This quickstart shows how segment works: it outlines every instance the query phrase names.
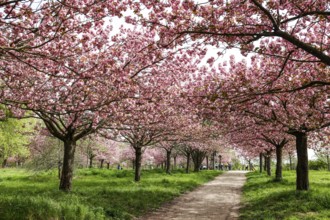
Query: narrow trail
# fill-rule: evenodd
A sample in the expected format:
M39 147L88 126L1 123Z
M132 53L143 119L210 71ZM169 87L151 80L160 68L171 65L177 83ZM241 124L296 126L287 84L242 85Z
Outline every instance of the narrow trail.
M148 214L139 218L139 220L187 220L185 219L194 220L225 220L238 219L239 215L240 202L242 187L247 179L245 178L246 171L229 171L215 178L215 180L209 182L194 190L175 199L170 203L165 205L156 211Z

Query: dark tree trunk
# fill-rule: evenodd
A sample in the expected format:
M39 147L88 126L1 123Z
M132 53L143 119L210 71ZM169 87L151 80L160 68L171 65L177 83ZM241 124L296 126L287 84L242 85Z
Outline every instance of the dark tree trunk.
M2 163L2 168L5 168L7 165L7 158L4 158L3 162Z
M93 166L93 160L94 156L90 156L89 161L89 168L92 168Z
M209 170L209 158L210 157L206 156L206 169Z
M190 153L187 153L187 160L186 169L186 173L189 173L190 163Z
M328 171L330 171L330 161L329 154L327 154L327 161L328 167Z
M61 177L59 189L65 191L70 191L72 187L73 170L74 166L74 156L76 145L76 144L74 141L70 140L66 140L64 143L64 151L63 164Z
M135 176L134 180L137 182L140 181L141 172L142 156L142 148L138 146L139 147L134 147L135 151Z
M270 176L271 176L271 152L269 151L268 150L267 154L266 158L267 156L267 162L266 166L267 170L267 175Z
M177 167L177 156L174 156L174 169L178 168Z
M103 169L104 159L100 159L102 160L99 162L101 162L100 167L102 169Z
M276 148L276 169L275 180L277 181L281 181L283 177L282 176L282 153L283 145L277 145Z
M198 150L194 150L191 154L194 165L194 172L199 172L200 170L200 168L205 157L206 153L202 151Z
M264 154L264 171L268 170L267 169L267 159L268 159L266 154Z
M198 163L194 163L194 172L199 172L200 171L200 167Z
M171 173L171 150L166 150L166 173L169 174Z
M110 169L110 162L107 162L107 169Z
M222 164L221 166L222 162L222 157L223 156L219 155L219 162L218 169L221 170L222 170Z
M261 152L259 155L259 165L260 173L262 173L263 159L262 161L263 155Z
M212 155L212 169L215 170L215 160L216 152L213 152Z
M132 163L132 167L134 171L135 169L135 160L133 158Z
M303 132L297 132L293 134L296 138L296 147L297 155L296 180L296 189L299 190L309 190L309 186L308 167L308 160L307 139L307 134Z

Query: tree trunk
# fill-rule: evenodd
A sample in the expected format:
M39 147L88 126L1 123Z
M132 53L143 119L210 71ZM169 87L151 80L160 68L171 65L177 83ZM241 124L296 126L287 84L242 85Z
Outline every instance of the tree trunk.
M307 134L303 132L297 132L293 134L296 138L297 161L296 174L296 189L299 190L309 190L309 186L308 167L308 160L307 139Z
M206 155L206 152L199 150L193 150L191 154L193 162L194 162L194 172L199 172L200 170L201 165L202 167L202 163Z
M270 176L271 176L271 153L269 150L267 153L267 157L266 155L267 159L267 166L266 164L267 171L267 175Z
M327 161L328 167L328 171L330 171L330 161L329 154L327 154Z
M268 170L267 169L267 159L268 159L265 153L264 155L264 171Z
M222 170L222 164L221 166L222 162L222 157L223 156L219 155L219 162L218 169L221 170Z
M215 170L215 158L216 152L213 152L212 155L212 169Z
M210 157L206 156L206 169L209 170L209 158Z
M2 168L5 168L7 165L7 158L4 158L3 162L2 163Z
M102 169L103 169L104 159L100 159L102 160L99 162L101 162L100 167Z
M93 156L90 156L89 161L89 168L92 168L93 166Z
M174 169L177 169L177 156L174 156Z
M198 163L194 163L194 172L199 172L200 171L200 167Z
M135 151L135 176L134 180L137 182L140 181L141 172L142 156L142 148L138 146L139 147L134 147Z
M77 144L73 141L71 140L68 140L64 141L64 153L63 162L62 171L59 189L65 191L70 191L72 187L73 170L74 166L74 156L76 145Z
M261 152L259 155L259 165L260 173L262 173L263 159L262 161L263 155Z
M132 167L134 171L135 169L135 160L133 158L132 163Z
M190 153L187 153L187 160L186 169L186 173L189 173L190 163Z
M276 169L275 180L277 181L281 181L283 177L282 176L282 152L283 146L279 145L277 145L276 148Z
M169 174L171 173L171 150L166 150L166 173Z
M110 169L110 162L107 162L107 169Z

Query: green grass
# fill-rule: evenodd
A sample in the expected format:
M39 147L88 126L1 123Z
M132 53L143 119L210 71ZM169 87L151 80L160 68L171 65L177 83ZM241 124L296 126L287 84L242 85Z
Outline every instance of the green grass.
M248 180L243 189L243 200L244 206L240 211L242 220L247 220L251 219L256 220L260 219L267 220L278 220L282 219L289 220L295 220L299 219L306 220L330 219L330 172L326 171L310 171L310 191L306 192L299 192L295 190L295 171L285 171L283 174L284 180L280 182L275 182L272 178L265 175L266 174L252 173L248 173L247 176Z
M93 220L102 219L129 219L143 214L153 209L157 208L162 204L185 192L193 189L199 185L208 181L221 173L218 171L203 171L199 173L194 173L186 174L181 171L174 171L172 175L168 175L159 170L143 170L141 177L141 182L137 183L133 181L133 170L116 170L84 169L76 171L73 182L73 189L71 193L60 192L58 189L58 180L56 175L56 171L32 173L31 171L16 169L2 169L0 172L0 219L22 220L27 219L36 220L40 219L65 220L77 219L75 220L89 219Z

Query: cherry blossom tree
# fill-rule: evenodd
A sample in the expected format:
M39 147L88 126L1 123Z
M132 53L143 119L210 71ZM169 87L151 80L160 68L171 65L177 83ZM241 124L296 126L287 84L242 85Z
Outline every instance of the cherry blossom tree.
M329 126L328 92L329 88L325 86L301 89L294 89L290 92L281 90L284 88L296 88L302 85L300 82L305 80L305 75L319 77L317 69L313 69L315 64L305 63L300 65L312 70L307 74L298 66L297 62L293 62L287 65L285 69L273 63L271 59L263 57L256 56L250 66L244 61L235 62L233 58L231 60L231 67L230 71L222 67L218 68L219 75L212 74L213 81L205 81L204 91L198 91L198 93L203 99L204 113L218 122L228 123L224 118L234 117L241 114L243 118L253 117L252 124L265 123L269 123L269 126L277 127L278 131L287 133L296 137L296 145L298 161L297 172L297 190L308 190L308 169L307 146L307 133L320 130ZM214 110L221 109L221 112ZM281 75L277 75L280 71ZM271 93L268 91L275 91Z
M330 65L329 48L329 41L326 31L329 28L328 19L330 15L329 9L329 5L327 1L269 1L267 2L255 0L244 1L236 0L230 2L221 0L211 1L201 1L190 0L186 1L161 1L156 4L152 1L139 1L144 5L140 8L147 7L150 12L140 20L147 26L157 29L165 42L175 42L176 39L186 38L190 37L191 40L202 41L207 45L211 45L220 48L239 48L242 53L258 53L267 56L271 56L274 61L286 60L300 63L309 62L316 62L319 67ZM312 80L303 86L329 85L329 80Z
M164 149L166 152L166 173L169 174L171 173L171 155L173 150L178 147L178 143L175 141L162 141L158 143L157 142L156 147Z
M2 64L8 64L14 62L18 62L26 68L31 68L43 72L56 72L56 70L50 71L52 66L63 65L61 59L65 59L74 54L79 50L79 42L84 43L86 47L89 38L93 38L93 30L99 29L105 22L104 18L114 16L121 16L124 11L126 11L129 1L120 1L104 2L100 1L88 2L89 1L78 2L73 0L59 1L50 1L42 0L37 2L22 0L5 0L0 3L0 28L1 32L0 41L0 56ZM43 63L38 62L34 59L42 59ZM2 70L6 70L5 66L1 65Z
M95 132L116 115L121 118L121 113L116 110L125 109L130 104L128 100L134 100L139 84L135 82L143 73L151 78L153 74L157 73L157 68L162 69L161 65L155 65L173 54L171 51L162 53L154 43L154 33L122 29L124 34L112 36L110 40L107 35L108 31L100 27L87 39L79 44L77 53L66 58L61 65L49 66L49 72L43 72L27 69L20 63L7 63L5 71L1 71L1 78L5 85L2 99L19 118L26 109L32 111L34 116L42 119L51 134L64 142L64 151L63 168L61 178L60 189L67 191L71 189L73 162L76 142L83 137ZM58 42L52 41L50 45L57 46ZM47 61L44 65L48 66ZM172 66L176 65L175 61Z

